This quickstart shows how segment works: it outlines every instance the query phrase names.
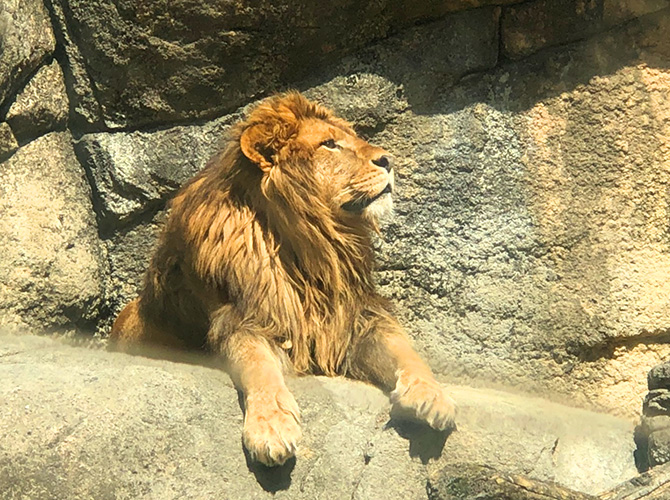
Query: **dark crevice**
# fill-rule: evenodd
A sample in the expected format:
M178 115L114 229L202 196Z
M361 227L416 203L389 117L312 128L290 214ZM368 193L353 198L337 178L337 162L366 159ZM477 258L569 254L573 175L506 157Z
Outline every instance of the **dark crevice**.
M603 359L613 359L615 350L622 348L629 350L641 345L649 345L670 344L670 327L653 331L644 331L638 334L623 338L617 338L607 339L594 345L586 346L573 346L576 355L580 361L588 362L592 362Z
M212 112L196 117L176 117L172 120L158 121L137 126L132 125L125 127L109 127L105 126L95 130L88 130L75 136L77 140L85 135L101 133L116 134L140 132L141 133L154 133L172 129L178 127L203 126L214 121L227 118L234 120L242 116L242 111L245 105L231 111L212 110Z
M168 202L172 197L174 192L158 199L145 202L141 210L139 210L121 218L115 218L111 219L105 218L99 224L99 236L103 239L108 239L114 235L126 233L144 222L151 220L157 213L165 208Z
M0 154L0 163L3 163L9 160L15 155L18 150L18 149L5 154Z
M102 229L105 210L101 195L97 187L94 176L92 172L91 167L81 148L77 147L78 145L77 141L74 141L73 146L75 155L84 172L91 191L91 198L92 206L96 219L96 225L99 238L103 239Z
M105 128L101 115L97 116L98 122L91 124L87 122L74 111L79 99L74 89L76 85L76 79L74 67L77 62L71 61L71 56L66 47L71 46L70 50L80 54L78 46L70 35L70 31L68 16L72 17L66 0L45 0L45 5L49 14L56 40L56 48L54 55L61 66L64 76L65 86L69 104L69 125L72 135L77 138L90 129L94 129L98 127ZM86 76L88 86L92 92L92 96L101 114L101 107L97 89L87 67L84 62L82 56L81 66ZM62 14L62 20L56 11L57 7ZM56 7L55 2L60 2Z
M62 35L67 36L74 47L81 57L80 65L86 76L88 86L98 107L100 123L104 124L104 116L102 102L99 96L100 91L98 90L96 82L92 76L85 57L81 52L80 45L76 39L72 36L73 15L68 0L60 0L60 5L62 10L64 27L67 31L67 35ZM71 101L71 110L73 110L74 101ZM59 1L59 0L46 0L50 2Z

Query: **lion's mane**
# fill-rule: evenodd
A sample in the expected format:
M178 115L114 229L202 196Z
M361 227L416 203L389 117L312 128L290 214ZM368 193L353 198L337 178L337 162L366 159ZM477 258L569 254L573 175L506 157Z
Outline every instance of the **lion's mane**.
M364 334L356 324L363 310L372 311L383 305L370 302L382 300L373 292L372 273L373 258L370 235L375 229L374 224L359 217L333 209L322 195L310 164L311 153L294 140L302 120L319 119L353 134L352 127L325 108L307 100L297 93L288 93L266 101L254 109L245 121L232 130L227 148L210 162L204 170L184 186L171 203L169 217L148 270L138 304L141 316L175 336L186 346L215 349L228 336L241 330L260 332L275 344L283 346L297 372L316 372L330 375L347 372L347 352L356 335ZM253 131L251 140L259 152L267 156L267 168L261 168L241 152L244 131Z

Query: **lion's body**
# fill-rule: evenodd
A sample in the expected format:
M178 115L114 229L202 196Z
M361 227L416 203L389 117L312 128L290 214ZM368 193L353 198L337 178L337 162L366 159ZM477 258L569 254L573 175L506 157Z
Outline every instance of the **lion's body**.
M142 292L117 318L110 337L120 346L140 342L190 348L203 348L225 357L234 380L247 394L248 414L256 403L261 413L275 403L297 421L295 402L259 403L253 396L269 387L284 387L277 366L277 350L285 352L296 371L303 373L346 374L371 381L390 391L400 383L396 372L404 369L404 358L423 375L427 370L409 347L400 328L377 293L372 280L373 256L370 234L377 229L374 217L365 217L367 208L389 198L393 183L390 164L384 152L357 138L350 125L296 93L273 98L255 109L247 120L234 129L229 147L180 190L171 203L169 216L148 270ZM273 458L269 438L245 436L245 443L265 463L281 463L292 450ZM255 450L254 438L263 442L268 450Z

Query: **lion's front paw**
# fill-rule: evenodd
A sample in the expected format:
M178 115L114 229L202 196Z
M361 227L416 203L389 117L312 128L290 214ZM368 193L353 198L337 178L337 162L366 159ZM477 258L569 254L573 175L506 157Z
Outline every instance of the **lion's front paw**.
M400 372L396 386L390 397L393 404L392 414L401 418L412 418L426 422L433 428L441 431L455 428L455 403L443 390L437 382L431 377L412 375L405 372Z
M269 466L283 465L289 458L295 455L297 444L301 436L299 408L293 396L285 387L276 392L268 392L262 391L247 395L243 435L243 442L252 459Z

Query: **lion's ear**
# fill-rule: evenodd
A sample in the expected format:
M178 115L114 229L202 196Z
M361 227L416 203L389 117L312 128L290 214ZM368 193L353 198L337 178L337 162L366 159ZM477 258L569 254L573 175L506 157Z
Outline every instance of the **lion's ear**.
M249 160L258 165L261 170L266 171L272 167L272 158L273 152L271 147L272 137L268 131L267 127L261 124L256 124L245 129L241 135L240 142L241 151Z

